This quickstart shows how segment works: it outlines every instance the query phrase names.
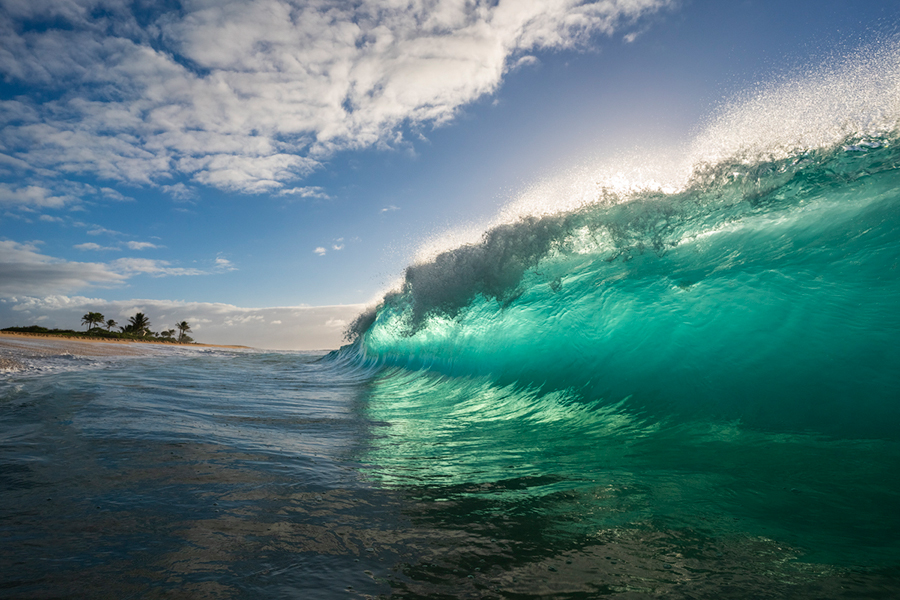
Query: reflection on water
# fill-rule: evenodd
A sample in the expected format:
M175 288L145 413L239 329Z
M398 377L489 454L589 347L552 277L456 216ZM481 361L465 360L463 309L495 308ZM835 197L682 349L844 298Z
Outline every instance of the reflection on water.
M888 597L900 589L898 575L897 448L886 441L857 442L749 432L734 426L654 424L607 409L579 406L563 393L540 395L533 390L497 387L484 380L457 380L386 370L377 373L303 353L160 351L138 356L72 358L78 368L11 373L0 384L0 598L333 598L362 597L435 598L750 597Z

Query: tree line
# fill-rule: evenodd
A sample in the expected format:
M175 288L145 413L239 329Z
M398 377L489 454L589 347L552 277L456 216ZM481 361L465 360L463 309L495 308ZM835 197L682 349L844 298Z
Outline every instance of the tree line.
M161 332L153 332L150 328L150 321L144 313L140 312L129 318L127 324L121 326L113 319L106 320L105 316L98 312L89 312L82 317L82 324L87 326L87 333L101 333L104 326L107 334L111 333L113 328L118 326L119 333L126 337L149 338L155 338L170 341L177 341L183 343L193 342L193 338L187 335L191 328L187 321L178 322L174 328L165 330ZM175 337L176 329L178 333L177 340Z

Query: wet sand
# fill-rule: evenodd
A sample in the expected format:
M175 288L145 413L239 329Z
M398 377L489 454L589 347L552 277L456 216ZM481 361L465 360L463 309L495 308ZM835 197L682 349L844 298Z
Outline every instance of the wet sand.
M250 347L238 345L220 345L196 343L182 344L152 340L139 340L113 339L86 337L80 338L66 337L48 334L1 331L0 336L0 345L7 347L14 345L17 340L32 339L50 343L51 347L66 348L61 353L91 356L125 354L132 354L127 346L138 346L146 344L181 348L202 347L230 348L245 349ZM88 345L100 345L91 350Z
M151 347L190 348L201 348L205 347L247 349L247 346L199 344L179 344L151 341L113 340L98 338L72 338L50 335L13 332L0 332L0 371L21 371L25 366L20 359L29 358L66 355L81 356L130 356L146 354Z

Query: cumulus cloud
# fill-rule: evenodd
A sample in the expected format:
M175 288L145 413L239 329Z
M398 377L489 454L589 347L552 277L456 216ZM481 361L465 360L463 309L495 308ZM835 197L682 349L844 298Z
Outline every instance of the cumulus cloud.
M124 195L118 191L107 187L100 188L100 192L104 198L115 201L124 202L135 202L134 198Z
M244 0L143 4L138 18L126 0L68 0L64 2L5 2L0 13L0 73L9 81L38 88L0 106L0 169L66 177L84 175L134 184L162 185L175 176L222 189L251 193L270 192L316 198L316 189L286 186L311 172L336 151L395 144L404 126L439 125L452 119L461 107L495 91L512 68L532 63L531 52L585 46L597 35L610 35L671 4L674 0L414 0L399 2L380 0ZM0 203L29 203L40 206L62 206L67 198L38 187L13 188L0 186ZM164 187L177 200L192 194L182 183Z
M20 172L4 172L5 158L8 165L10 157L0 154L0 180L6 176L10 178L11 182L0 182L0 204L8 207L29 210L54 209L81 210L84 199L99 199L116 202L135 202L134 198L124 195L120 192L108 187L97 188L86 183L60 178L61 173L45 169L37 169L27 175ZM2 119L0 119L0 138L2 138L3 130ZM3 102L0 100L0 112L3 108ZM15 159L18 163L27 164L19 159Z
M197 195L195 190L182 183L178 183L173 185L165 185L161 186L162 190L170 195L174 200L182 202L188 201L194 199Z
M159 247L155 244L148 242L144 242L130 241L125 243L129 249L133 250L154 249Z
M320 256L324 256L327 252L326 248L322 247L317 247L314 249L314 253Z
M102 235L116 236L123 235L122 232L116 231L101 227L95 227L87 231L87 235L93 235L97 236Z
M25 206L35 208L62 208L76 200L73 196L66 194L59 194L46 187L38 185L23 185L0 183L0 205L15 206Z
M237 269L231 261L223 257L219 256L215 258L215 266L216 270L221 271L233 271Z
M240 344L259 348L307 350L337 348L342 344L342 331L363 309L364 305L307 306L264 308L246 308L227 304L137 299L118 301L109 301L98 298L55 294L39 296L22 295L0 297L0 327L39 323L48 328L78 328L82 314L93 311L122 322L139 311L149 317L153 331L163 331L186 319L191 326L191 336L200 342L218 344Z
M117 248L111 247L105 247L98 244L91 242L79 244L73 246L74 249L86 251L100 251L117 250Z
M296 187L288 189L282 189L275 195L280 196L293 196L303 198L308 198L331 199L320 186L305 186L303 187Z

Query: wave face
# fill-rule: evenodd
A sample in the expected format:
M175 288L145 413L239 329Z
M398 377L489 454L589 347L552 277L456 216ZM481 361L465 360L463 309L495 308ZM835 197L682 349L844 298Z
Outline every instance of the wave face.
M699 548L721 548L693 573L720 570L722 556L741 555L735 572L774 573L775 580L829 586L828 577L900 572L900 342L900 50L889 44L788 82L759 90L723 109L676 159L664 154L565 175L530 189L477 238L433 250L407 269L401 286L352 326L357 340L326 360L344 360L372 374L363 403L368 419L380 426L356 459L373 482L436 503L434 521L460 520L465 529L500 539L506 527L538 536L535 547L611 559L612 540L640 539L638 555L661 539L691 539L665 547L668 556L689 556Z
M414 371L425 370L453 377L487 377L500 386L513 384L550 393L565 392L582 403L658 418L733 420L768 429L805 430L858 437L900 437L900 224L900 60L896 45L854 56L839 67L823 68L801 80L763 90L724 110L692 144L681 181L666 185L602 185L590 202L552 197L552 185L530 210L488 229L479 241L439 252L407 269L402 286L355 324L359 352L369 360Z

